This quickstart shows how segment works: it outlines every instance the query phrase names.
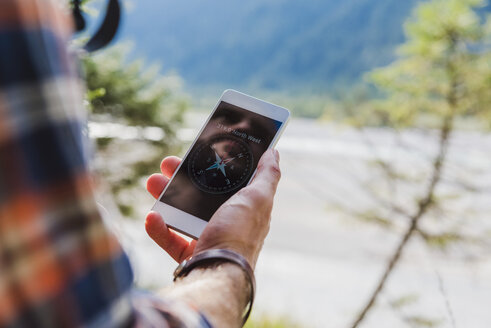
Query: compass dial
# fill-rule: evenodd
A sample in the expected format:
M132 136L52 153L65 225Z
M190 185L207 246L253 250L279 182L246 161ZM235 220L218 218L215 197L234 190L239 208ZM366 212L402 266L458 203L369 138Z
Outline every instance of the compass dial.
M198 145L189 157L188 173L195 185L201 190L209 193L220 194L232 191L244 185L251 175L253 166L253 155L248 145L242 139L229 135L220 135Z

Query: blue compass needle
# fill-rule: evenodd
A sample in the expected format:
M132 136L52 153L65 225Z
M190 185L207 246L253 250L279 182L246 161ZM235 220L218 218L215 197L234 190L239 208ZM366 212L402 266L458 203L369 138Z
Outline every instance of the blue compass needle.
M229 162L236 158L229 158L231 159L222 160L218 154L213 147L211 147L215 153L216 159L215 163L213 164L205 170L210 170L215 168L220 170L225 177L226 177L225 167L228 162Z

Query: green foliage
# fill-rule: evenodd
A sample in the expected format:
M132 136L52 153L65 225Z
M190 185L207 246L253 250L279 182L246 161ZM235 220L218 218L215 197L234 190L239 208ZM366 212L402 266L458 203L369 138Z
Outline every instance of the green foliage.
M101 137L96 139L96 144L99 150L103 150L107 148L113 140L113 138L105 137Z
M412 314L408 314L407 312L411 312L410 309L411 306L417 304L419 300L419 296L415 294L407 294L389 302L389 306L394 310L395 314L397 314L401 321L405 323L405 326L409 327L418 328L424 328L437 327L441 326L443 320L439 319L431 318L431 317Z
M476 188L468 188L466 183L461 181L451 168L455 161L448 156L458 119L471 119L477 127L491 129L491 16L483 20L477 11L485 5L484 0L432 0L419 4L405 25L407 41L398 49L398 58L390 65L373 71L366 77L381 91L381 97L366 107L362 107L352 116L363 134L365 122L378 122L390 128L385 130L391 133L398 147L419 154L424 165L415 172L424 179L405 174L412 169L395 158L382 157L369 139L365 141L377 160L378 171L374 171L374 176L382 173L383 183L372 180L366 194L373 199L373 206L356 213L357 217L388 229L398 226L396 222L401 220L404 232L374 290L352 325L357 328L373 307L412 237L417 234L429 246L443 250L458 242L475 242L480 239L460 228L465 224L459 218L462 212L451 213L454 197L442 197L442 191L453 182L458 193L467 194ZM401 129L417 126L426 133L426 140L435 135L435 148L426 148L432 152L426 155L420 148L427 146L407 147L401 139ZM436 327L441 321L414 315L402 315L401 319L411 327ZM407 304L406 299L392 306L396 311ZM453 320L452 310L447 300L446 306L449 317ZM384 191L380 192L381 184L385 184ZM445 297L444 289L440 289ZM429 127L433 128L430 134Z
M366 221L375 222L386 229L393 226L387 222L402 221L405 230L373 292L355 320L352 328L358 327L373 307L412 237L418 234L430 246L443 250L458 242L475 242L480 239L459 229L463 224L459 218L462 214L449 215L455 195L447 192L446 198L441 195L443 189L452 183L458 186L458 192L464 194L477 189L469 187L456 176L449 176L451 160L448 155L457 119L470 118L483 127L491 127L491 19L482 21L476 10L485 5L484 0L432 0L419 5L405 25L407 40L399 49L397 60L389 66L375 70L367 76L383 94L367 111L369 115L377 117L389 127L397 142L402 141L398 130L408 127L419 126L428 132L428 124L420 124L429 118L436 123L436 133L427 136L436 135L436 145L431 154L421 156L427 167L418 170L420 175L425 177L421 188L414 193L409 192L418 183L417 179L407 178L398 172L411 170L399 164L393 159L378 157L377 163L387 186L383 196L373 186L368 192L377 205L358 216ZM411 327L434 327L440 325L441 321L414 315L402 314L401 319ZM449 318L453 320L452 310L441 283L440 289L446 300L446 307ZM408 304L406 299L391 305L393 309L398 310ZM376 148L368 140L367 145L376 153ZM412 147L413 151L419 151L418 147Z
M399 48L399 59L389 66L374 71L367 77L388 97L375 103L375 110L373 114L383 118L386 123L398 127L403 127L416 124L418 119L426 116L439 118L449 116L472 117L491 128L491 55L489 42L491 35L487 26L491 23L482 23L475 9L484 3L480 0L435 0L418 6L414 14L405 26L408 41Z
M463 236L457 231L444 232L436 234L430 234L426 232L420 231L420 233L424 240L431 246L439 249L443 249L443 250L447 248L451 245L457 243L455 242L460 242L465 241Z
M122 195L137 184L141 179L158 170L160 161L164 156L180 150L180 143L176 135L177 131L182 125L184 112L188 109L187 103L179 93L179 79L160 76L158 67L145 68L143 60L128 61L126 55L129 49L126 45L112 48L92 57L88 57L83 60L87 84L86 98L89 105L91 121L106 124L118 123L120 127L132 127L139 133L131 138L123 134L125 130L121 128L118 135L99 136L96 140L98 151L98 157L102 159L103 165L97 169L109 184L121 213L125 216L132 216L134 212L132 207L124 201ZM149 127L162 132L156 137L148 138L143 129Z
M128 217L132 216L134 212L134 210L132 206L127 204L121 203L119 203L117 204L118 208L123 216Z
M415 303L419 300L419 296L415 294L409 294L400 297L394 300L390 301L390 306L394 309L398 310L407 306Z
M87 57L84 61L88 90L87 97L93 114L100 115L109 115L112 120L122 121L126 124L134 126L156 126L162 128L165 133L165 144L174 142L176 129L182 122L182 114L187 108L187 103L181 99L174 96L173 91L164 78L160 77L156 67L144 70L144 61L138 60L128 63L125 55L128 51L128 47L120 46L108 50L102 54L94 57Z
M417 176L411 176L386 159L377 158L374 163L382 173L387 185L392 189L378 192L376 187L371 186L370 194L380 206L356 215L363 221L375 223L382 227L389 229L394 228L394 217L401 217L404 221L414 215L414 208L421 208L421 196L405 196L409 199L394 201L391 197L392 191L398 188L410 189L417 184L425 184L427 180L434 180L435 185L440 183L442 166L446 159L447 143L458 119L472 120L475 127L482 128L491 128L491 18L484 19L475 12L485 4L483 0L434 0L419 5L412 16L405 25L407 40L398 50L398 59L386 67L375 70L366 76L381 92L382 96L376 100L371 100L365 96L354 97L351 101L345 102L345 111L351 123L361 129L368 125L380 125L393 127L395 139L399 130L407 127L436 128L439 133L439 149L428 158L429 170ZM425 231L422 223L417 232L429 245L439 249L446 249L454 243L473 240L462 235L454 226L444 231ZM455 201L462 194L479 191L458 181L453 181L462 186L456 195L444 196L433 189L428 196L428 211L438 210ZM435 217L442 216L436 212Z
M441 320L428 319L429 318L418 316L412 316L405 318L405 322L411 327L420 328L429 328L436 327L440 326L441 322Z

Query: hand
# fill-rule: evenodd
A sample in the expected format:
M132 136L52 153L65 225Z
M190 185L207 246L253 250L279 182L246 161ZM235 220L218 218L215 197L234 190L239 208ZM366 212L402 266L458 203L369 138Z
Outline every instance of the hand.
M147 216L145 225L148 235L173 258L179 263L193 254L205 250L223 248L237 251L245 257L254 269L255 264L265 238L268 232L274 195L281 175L279 167L279 153L275 150L268 150L260 159L256 175L251 184L243 188L220 207L207 224L198 241L189 241L167 227L160 214L151 211ZM167 157L162 161L161 168L162 174L153 174L147 181L147 189L156 199L165 187L173 173L180 163L180 159L176 157Z

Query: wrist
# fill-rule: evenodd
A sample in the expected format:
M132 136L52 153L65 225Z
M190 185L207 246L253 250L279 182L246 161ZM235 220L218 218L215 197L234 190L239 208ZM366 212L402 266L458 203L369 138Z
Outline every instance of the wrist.
M189 259L182 262L176 269L174 273L174 280L181 279L197 271L212 270L219 272L224 270L227 274L231 274L232 286L236 287L242 284L236 284L237 281L246 281L245 288L244 285L234 292L237 295L248 295L248 299L242 317L242 325L246 322L252 309L255 293L255 279L253 270L246 259L241 255L235 251L223 249L213 249L198 253ZM246 288L246 293L243 292Z
M202 246L198 244L194 252L195 255L206 252L212 250L221 250L230 251L238 254L243 257L252 269L254 272L257 258L258 251L255 251L251 245L247 245L243 243L235 242L233 243L228 241L226 242L216 242L213 244L207 243L206 248L200 247Z

